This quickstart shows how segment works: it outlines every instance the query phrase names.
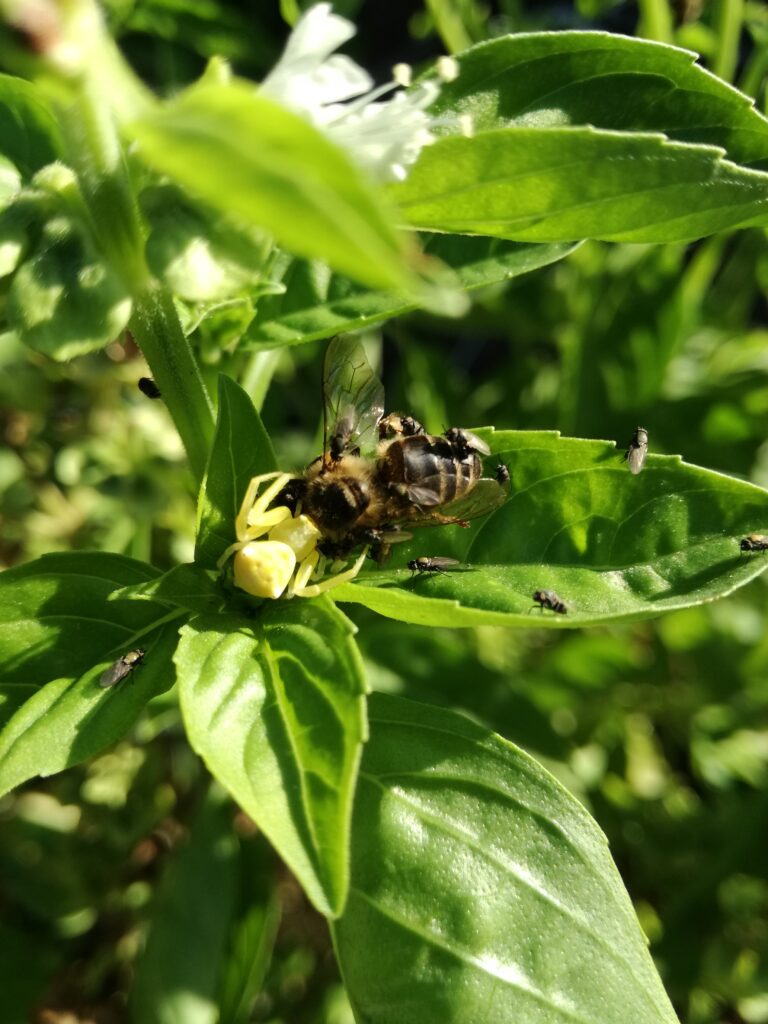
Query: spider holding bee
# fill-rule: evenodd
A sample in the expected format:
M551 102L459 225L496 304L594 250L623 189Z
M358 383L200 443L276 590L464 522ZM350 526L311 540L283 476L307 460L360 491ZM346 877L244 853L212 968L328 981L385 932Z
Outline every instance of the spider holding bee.
M384 390L357 340L340 336L331 341L326 354L323 379L324 451L300 477L278 472L252 478L236 519L236 541L221 555L220 567L233 555L234 584L257 598L314 597L353 579L359 572L369 551L382 562L393 544L410 539L409 526L460 524L484 515L503 504L509 491L508 481L484 477L481 454L488 454L488 445L472 433L452 428L440 436L427 434L413 417L394 414L384 417Z

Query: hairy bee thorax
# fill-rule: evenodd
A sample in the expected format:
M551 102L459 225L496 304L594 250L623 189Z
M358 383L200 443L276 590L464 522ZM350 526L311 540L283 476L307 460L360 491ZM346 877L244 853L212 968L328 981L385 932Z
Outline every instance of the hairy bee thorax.
M302 502L302 512L311 518L322 532L331 538L352 528L365 513L371 501L371 486L370 479L372 471L370 462L353 456L343 456L334 462L332 470L321 464L311 466Z
M445 504L461 497L470 490L482 475L482 462L476 452L469 450L462 455L450 441L444 437L422 434L392 441L378 461L377 470L381 482L391 491L424 508Z

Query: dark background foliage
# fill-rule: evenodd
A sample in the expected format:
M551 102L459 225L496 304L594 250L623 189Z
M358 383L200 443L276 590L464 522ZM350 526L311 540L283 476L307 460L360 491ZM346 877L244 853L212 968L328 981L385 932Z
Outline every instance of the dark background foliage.
M533 753L581 798L604 828L676 1008L688 1024L768 1022L768 589L760 579L730 599L629 627L568 632L431 629L407 627L352 607L372 688L462 710ZM744 231L681 247L584 245L564 262L476 295L472 311L458 323L416 313L384 327L383 375L391 407L411 410L433 430L450 423L531 429L558 428L570 435L628 440L637 422L649 428L652 448L768 485L768 247L762 231ZM124 1021L144 925L168 896L163 881L195 823L206 784L204 771L183 740L172 694L153 702L129 743L64 775L29 784L0 802L0 986L3 1022ZM105 352L60 365L23 350L7 335L0 337L0 564L14 565L48 551L92 547L131 554L164 569L191 556L195 507L181 449L161 404L148 401L135 386L145 369L129 337L115 341ZM287 30L278 4L109 0L109 18L129 57L145 79L168 93L196 77L211 54L222 53L244 74L260 78L275 60ZM444 50L434 20L452 10L468 42L510 31L579 27L636 33L659 5L586 0L574 3L347 2L335 6L361 26L349 51L382 81L395 61L425 62ZM249 870L231 884L244 908L263 879L275 880L284 908L277 953L251 1019L294 1024L341 1024L349 1020L325 926L243 815L225 805ZM195 340L206 373L230 372L258 397L258 378L274 374L262 411L282 465L300 467L316 454L319 434L321 344L247 355L221 350L219 334L212 330ZM711 66L717 63L723 4L690 2L671 5L675 41L698 49ZM762 78L768 63L768 20L761 5L745 4L735 80L763 101Z

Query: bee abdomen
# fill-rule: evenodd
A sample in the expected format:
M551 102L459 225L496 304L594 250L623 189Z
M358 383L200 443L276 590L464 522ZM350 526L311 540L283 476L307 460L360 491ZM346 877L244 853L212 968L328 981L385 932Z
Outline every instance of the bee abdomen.
M425 434L398 439L391 443L379 463L379 469L383 482L391 489L413 498L416 503L425 507L431 507L448 503L463 495L470 490L481 476L482 466L480 458L473 452L461 459L457 456L453 447L445 438Z

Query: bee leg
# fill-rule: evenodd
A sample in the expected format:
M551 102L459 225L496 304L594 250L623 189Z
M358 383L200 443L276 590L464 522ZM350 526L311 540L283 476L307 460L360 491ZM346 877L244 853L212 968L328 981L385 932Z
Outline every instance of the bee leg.
M304 587L300 590L297 588L294 589L295 596L309 598L318 596L323 593L355 578L364 564L368 549L366 545L361 554L350 569L331 577L319 583L309 585Z

